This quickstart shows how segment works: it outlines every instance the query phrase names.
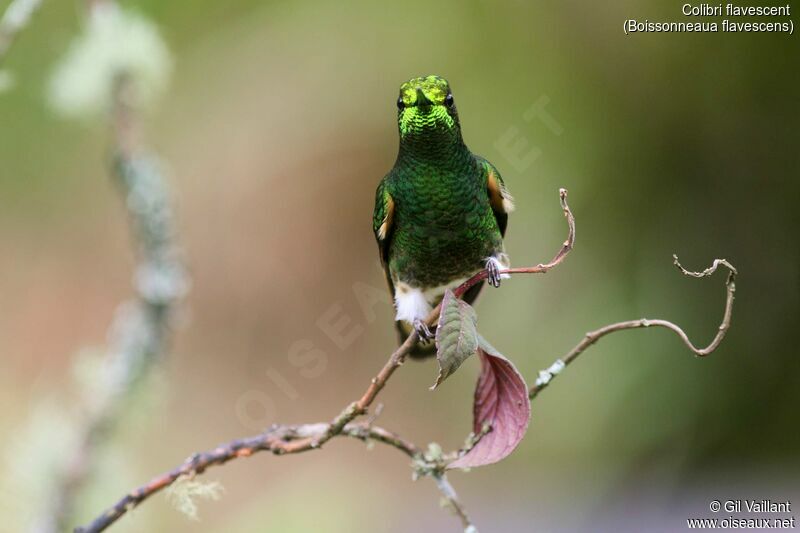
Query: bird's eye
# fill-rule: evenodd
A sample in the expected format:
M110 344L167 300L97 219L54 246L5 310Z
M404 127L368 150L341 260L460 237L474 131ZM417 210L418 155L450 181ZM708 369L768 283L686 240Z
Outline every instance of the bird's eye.
M447 94L447 95L445 99L445 105L448 107L452 107L454 104L454 98L452 94Z
M400 110L404 109L405 105L402 97L399 97L397 101L397 106Z

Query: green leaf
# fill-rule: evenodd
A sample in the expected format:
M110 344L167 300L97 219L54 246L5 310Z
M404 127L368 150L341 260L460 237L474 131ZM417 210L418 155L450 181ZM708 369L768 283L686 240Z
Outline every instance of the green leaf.
M439 373L436 381L431 390L435 389L439 385L448 377L455 372L466 359L475 354L478 348L478 336L476 327L477 317L473 308L467 303L455 297L452 291L447 290L443 298L435 339L437 350L437 359L439 366Z

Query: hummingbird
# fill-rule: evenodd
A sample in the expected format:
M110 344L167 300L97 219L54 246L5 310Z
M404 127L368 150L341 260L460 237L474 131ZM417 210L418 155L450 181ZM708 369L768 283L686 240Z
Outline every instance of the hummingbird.
M399 151L393 167L378 184L373 218L373 228L386 278L396 311L395 321L401 344L414 328L420 338L409 354L415 358L434 354L433 335L424 320L441 300L446 290L455 288L477 272L486 269L489 284L498 288L501 279L509 276L499 272L511 265L503 243L509 214L514 208L513 200L496 167L484 158L472 153L463 140L456 105L448 81L438 75L412 78L401 85L397 102L397 116L399 132ZM462 298L471 305L483 287L482 281L467 291Z

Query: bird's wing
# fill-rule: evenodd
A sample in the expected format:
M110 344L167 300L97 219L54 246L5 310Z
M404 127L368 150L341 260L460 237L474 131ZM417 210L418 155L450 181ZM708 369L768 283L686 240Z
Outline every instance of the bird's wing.
M384 269L385 275L391 298L394 298L394 286L389 268L389 251L393 235L393 225L395 209L395 202L391 195L387 181L388 176L381 181L376 191L376 198L373 216L373 229L378 246L381 263ZM423 358L435 354L435 346L432 342L425 345L415 344L410 353L411 357ZM401 345L412 330L408 325L400 321L396 321L395 325L398 333L398 341Z
M373 218L373 229L378 246L381 263L384 268L386 278L392 298L394 298L394 288L389 269L389 250L393 233L393 225L395 205L394 201L390 193L386 177L380 183L376 191L376 197Z
M487 160L479 156L475 156L482 167L486 178L487 190L491 206L501 233L504 237L506 231L508 216L514 209L513 198L506 187L504 182L498 170Z
M514 210L513 198L507 189L498 170L487 160L479 156L475 156L483 172L484 179L486 180L486 190L489 197L490 204L502 236L505 236L508 219L508 214ZM466 291L462 299L472 306L476 300L486 282L482 281Z

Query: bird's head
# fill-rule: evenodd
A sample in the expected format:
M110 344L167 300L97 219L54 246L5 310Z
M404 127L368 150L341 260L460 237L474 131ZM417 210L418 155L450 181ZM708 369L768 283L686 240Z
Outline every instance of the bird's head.
M434 135L451 136L455 138L460 138L460 127L454 99L448 83L444 78L433 75L411 79L401 85L397 102L398 112L398 122L401 138L428 136Z

